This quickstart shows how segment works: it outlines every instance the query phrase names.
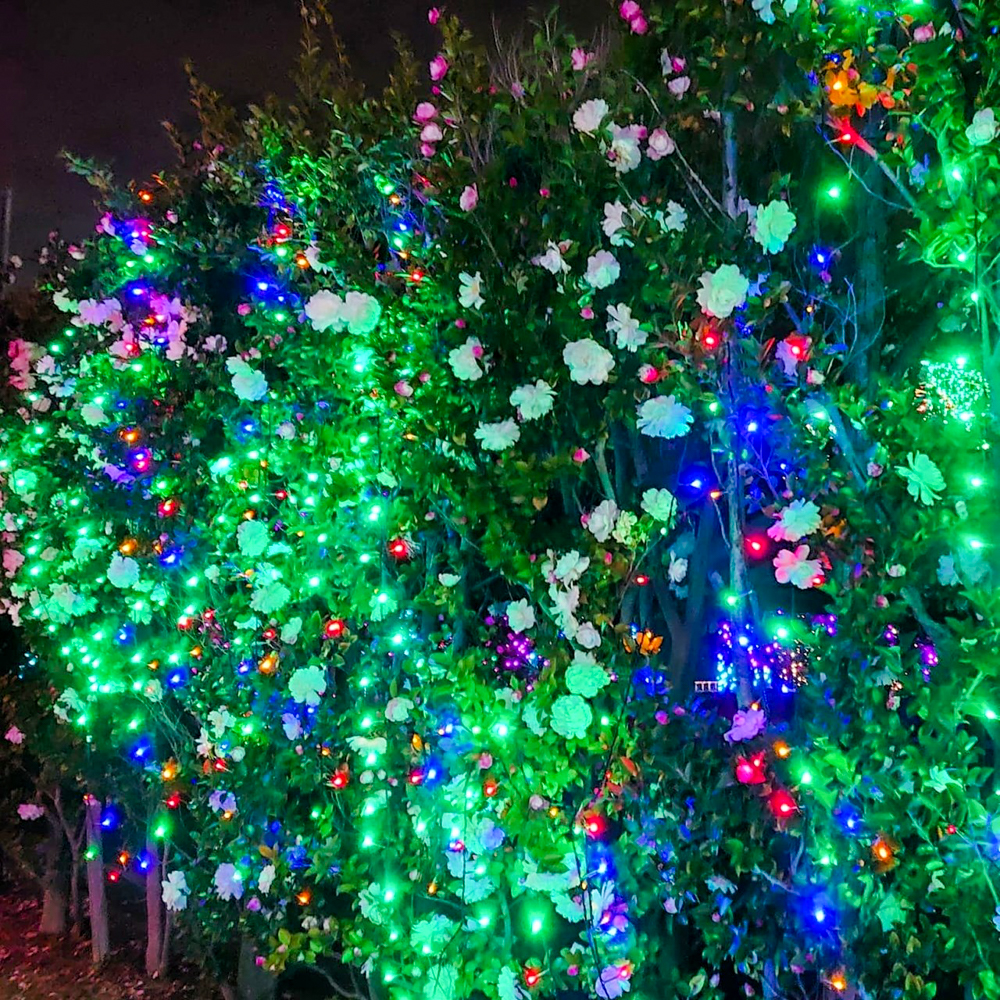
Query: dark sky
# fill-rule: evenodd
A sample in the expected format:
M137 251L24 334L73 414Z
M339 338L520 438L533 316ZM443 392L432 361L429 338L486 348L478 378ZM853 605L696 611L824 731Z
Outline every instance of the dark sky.
M182 60L191 57L201 78L240 105L271 92L286 93L288 71L296 53L299 25L298 0L0 0L0 187L14 187L12 251L30 257L53 227L73 239L88 233L95 219L89 189L84 180L67 174L57 155L62 147L112 165L120 180L140 179L172 163L172 152L160 125L163 120L191 124ZM382 83L392 60L391 30L407 35L420 57L433 56L437 32L427 24L425 0L329 0L329 6L357 73L371 85ZM494 16L505 29L519 30L536 4L528 0L450 0L446 7L485 39ZM575 25L597 22L608 13L604 0L563 0L564 15Z

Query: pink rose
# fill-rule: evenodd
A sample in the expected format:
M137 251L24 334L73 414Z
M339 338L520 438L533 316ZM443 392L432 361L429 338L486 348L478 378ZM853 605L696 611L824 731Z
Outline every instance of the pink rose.
M668 89L673 96L679 99L688 91L691 81L688 76L680 76L668 82Z
M443 137L443 133L441 129L436 123L432 122L425 124L420 134L420 138L423 143L434 143L440 141Z
M436 148L433 144L427 143L422 143L420 149L421 155L425 157L433 157L436 152Z
M652 160L656 161L674 152L676 148L674 141L664 129L657 128L650 134L647 151L647 156Z
M572 457L574 462L583 463L587 461L590 457L589 453L582 447L575 450Z
M428 21L432 26L438 23L440 16L440 10L437 8L430 8L427 15Z
M466 212L472 211L476 206L478 202L478 192L477 185L473 184L465 187L459 199L459 205L462 210Z
M447 61L443 55L440 54L430 61L429 67L430 79L435 82L442 80L448 71L449 65Z
M866 469L867 474L872 478L876 478L882 475L884 468L882 465L874 462L869 462Z
M238 315L243 316L249 315L252 309L251 305L247 303L241 303L237 308Z
M573 70L578 71L582 71L595 57L595 53L589 53L581 48L573 48L571 55L571 62Z
M629 26L632 32L636 34L642 35L646 33L648 29L648 23L643 15L640 14L629 21Z
M414 118L418 123L425 124L437 116L437 108L432 102L420 102L415 108Z
M398 395L404 398L410 398L414 393L413 389L406 380L400 380L395 383L394 390Z
M913 32L913 37L915 42L920 43L926 42L932 40L935 36L935 29L933 24L929 23L915 28Z
M620 16L623 20L630 21L637 16L642 16L642 10L639 4L633 0L623 0L619 7L619 12Z
M648 364L643 364L639 370L639 380L645 384L654 384L659 380L660 374L656 367Z
M581 317L585 319L593 319L595 314L593 309L590 306L582 308L580 313Z

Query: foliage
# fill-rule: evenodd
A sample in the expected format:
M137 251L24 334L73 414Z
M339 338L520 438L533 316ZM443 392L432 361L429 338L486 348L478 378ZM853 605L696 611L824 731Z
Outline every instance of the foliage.
M660 9L622 3L609 42L592 51L551 22L495 60L445 16L429 94L406 54L382 97L360 99L339 50L327 73L310 14L297 102L254 108L243 122L199 83L200 139L175 138L183 162L147 188L116 192L108 176L77 160L107 200L97 239L46 283L67 324L45 349L25 343L10 355L20 407L3 424L4 601L58 693L55 715L106 756L140 840L164 841L164 901L206 941L230 946L240 933L267 944L271 968L336 956L363 969L373 997L716 996L754 989L768 996L996 994L994 775L996 599L993 595L993 418L981 393L953 402L972 366L995 391L991 182L997 167L991 5L913 17L784 3L706 4L684 0ZM965 328L963 363L914 392L923 345L951 353ZM723 688L713 700L694 689L707 679Z

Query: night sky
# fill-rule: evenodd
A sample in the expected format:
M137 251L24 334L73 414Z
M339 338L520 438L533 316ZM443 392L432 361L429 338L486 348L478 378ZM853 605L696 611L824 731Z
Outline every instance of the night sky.
M62 147L111 165L120 181L143 178L172 164L174 156L160 124L164 120L191 125L183 60L190 56L200 77L240 107L271 92L288 94L288 73L297 51L299 20L296 0L0 0L0 187L14 186L12 251L30 258L54 227L73 240L89 233L95 218L89 187L82 178L68 175L57 155ZM422 58L433 56L437 32L426 23L427 0L406 3L396 0L328 0L356 73L372 87L382 84L392 61L391 31L402 31ZM446 6L482 38L490 37L492 17L507 31L524 29L528 13L539 6L529 0L452 0ZM561 7L573 27L588 28L609 12L603 0L563 0Z

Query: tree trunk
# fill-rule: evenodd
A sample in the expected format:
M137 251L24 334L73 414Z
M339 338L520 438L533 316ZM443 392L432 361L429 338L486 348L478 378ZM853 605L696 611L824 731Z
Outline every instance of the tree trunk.
M145 957L145 969L148 976L159 976L162 970L163 948L163 912L161 883L162 877L161 862L157 842L149 835L146 844L146 851L150 859L149 869L147 874L146 887L147 943Z
M253 946L249 939L244 938L241 942L237 974L237 990L239 1000L271 1000L275 996L277 980L274 975L256 964L256 958Z
M66 932L67 900L64 880L60 865L62 854L63 834L59 823L49 815L49 832L43 847L43 873L42 877L43 901L39 932L44 935L62 935Z
M103 865L103 841L101 827L101 802L91 794L85 797L85 814L87 849L87 861L86 865L92 956L94 964L99 966L108 958L110 951L109 931Z

